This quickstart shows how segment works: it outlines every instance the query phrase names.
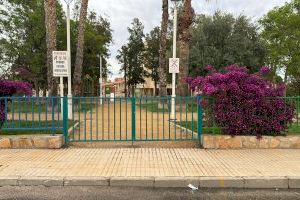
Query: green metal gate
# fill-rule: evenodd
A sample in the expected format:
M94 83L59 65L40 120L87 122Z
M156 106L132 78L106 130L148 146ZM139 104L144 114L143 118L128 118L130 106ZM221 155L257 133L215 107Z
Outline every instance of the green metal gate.
M112 141L116 142L129 141L200 141L202 133L221 133L222 127L218 127L215 122L215 115L214 110L216 109L213 98L205 97L176 97L176 115L175 119L171 119L170 107L171 103L171 97L119 97L111 98L89 97L74 97L70 99L66 97L34 97L14 96L12 97L0 97L0 134L59 134L63 134L66 142L98 142ZM285 101L296 107L292 124L288 127L291 132L299 130L300 122L300 97L284 97ZM70 111L73 115L72 119L68 119L68 101L72 100L72 106ZM276 100L276 98L267 98L266 100Z
M171 119L170 111L171 97L119 97L111 98L89 97L73 97L73 101L72 114L73 112L72 124L74 124L66 136L67 141L72 142L129 141L183 141L200 140L202 132L202 124L203 112L202 108L199 104L201 97L176 97L176 119ZM64 110L64 120L66 117L68 111Z

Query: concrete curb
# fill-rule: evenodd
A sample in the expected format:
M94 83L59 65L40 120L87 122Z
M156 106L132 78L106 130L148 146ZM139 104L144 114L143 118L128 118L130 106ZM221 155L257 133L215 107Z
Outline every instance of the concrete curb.
M60 177L20 177L18 180L18 186L44 186L48 187L53 186L63 186L64 182L64 179Z
M243 178L244 177L200 177L200 182L199 187L202 188L244 188L245 182Z
M0 177L0 184L1 188L3 186L18 186L18 182L20 177L16 176L10 176L8 177Z
M115 187L113 186L124 187L146 187L153 188L154 186L154 177L112 177L110 180L110 186Z
M62 180L64 180L63 185L66 186L109 186L109 178L99 177L66 177Z
M6 177L0 177L0 187L5 186L44 186L48 187L57 186L88 186L133 187L162 188L170 187L177 188L187 188L189 183L200 188L229 188L252 189L300 189L300 177L229 177L28 177L8 176Z
M287 177L289 181L289 188L292 189L300 189L300 177Z
M285 189L289 188L289 179L286 177L244 177L244 188L252 188L256 189L275 188Z

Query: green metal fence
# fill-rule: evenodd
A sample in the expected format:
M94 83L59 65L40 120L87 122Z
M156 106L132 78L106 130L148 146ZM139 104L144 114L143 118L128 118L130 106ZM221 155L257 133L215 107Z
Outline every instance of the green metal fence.
M74 142L99 141L173 141L198 140L201 138L202 124L202 109L198 102L201 97L176 97L176 119L171 119L170 107L171 101L171 97L121 97L109 98L89 97L74 97L73 99L73 120L78 121L69 133L69 141ZM180 122L187 122L197 120L197 131L190 130L181 126ZM84 105L85 109L77 108ZM75 110L80 110L83 112L76 112Z
M206 97L176 97L175 119L171 119L171 97L119 97L111 98L89 97L72 97L72 119L68 119L68 97L0 97L0 124L1 127L0 134L22 134L35 133L64 134L66 142L83 142L106 141L200 141L202 134L221 134L222 127L219 127L214 118L214 99ZM290 124L288 132L293 133L300 133L300 97L285 97L285 101L295 106L295 114L292 125ZM1 114L1 109L5 111Z
M300 135L300 97L283 97L279 99L284 99L285 103L290 105L294 106L295 110L294 114L293 123L291 124L290 125L288 130L287 131L291 133L299 133ZM278 98L271 98L271 100L275 100Z
M64 98L56 97L0 97L1 109L5 110L0 118L1 126L2 124L1 132L6 133L10 132L19 134L38 131L39 132L45 132L54 134L60 132L62 133L64 129L63 117L60 112L61 106Z

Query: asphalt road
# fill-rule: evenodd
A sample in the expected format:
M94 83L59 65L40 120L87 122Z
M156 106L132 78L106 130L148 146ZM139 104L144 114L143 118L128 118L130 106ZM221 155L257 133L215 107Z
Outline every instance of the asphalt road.
M160 189L138 188L128 188L106 187L42 187L44 186L34 187L0 187L0 199L3 200L49 200L65 200L63 199L80 200L110 200L108 199L117 200L121 199L128 200L148 200L152 199L157 200L200 200L204 199L215 200L229 200L233 199L244 200L295 200L300 199L300 190L236 190L220 189L216 190L209 189L193 192L187 189Z

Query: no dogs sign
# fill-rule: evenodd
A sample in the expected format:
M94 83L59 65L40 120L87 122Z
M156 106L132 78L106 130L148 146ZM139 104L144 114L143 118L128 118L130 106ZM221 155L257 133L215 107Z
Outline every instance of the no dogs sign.
M67 51L53 51L53 76L56 77L67 77L68 75L68 55Z
M169 61L169 73L179 73L179 58L170 58Z

